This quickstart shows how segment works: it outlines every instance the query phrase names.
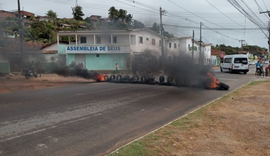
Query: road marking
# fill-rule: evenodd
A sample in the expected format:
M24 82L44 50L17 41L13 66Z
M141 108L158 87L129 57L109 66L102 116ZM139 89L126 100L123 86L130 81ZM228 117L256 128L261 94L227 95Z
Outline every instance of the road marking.
M238 79L234 79L224 78L217 78L220 80L227 80L234 81L238 81Z

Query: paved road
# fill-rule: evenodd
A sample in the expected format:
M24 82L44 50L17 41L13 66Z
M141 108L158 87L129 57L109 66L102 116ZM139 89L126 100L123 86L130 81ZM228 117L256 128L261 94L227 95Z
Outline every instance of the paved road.
M181 87L159 86L132 84L102 83L87 83L70 86L48 89L0 94L0 155L21 156L28 156L45 155L56 156L83 155L87 156L96 155L104 155L129 142L143 135L148 133L196 108L201 106L221 96L230 92L257 77L251 72L246 75L242 74L237 74L221 73L216 69L216 75L221 81L230 85L231 87L229 91L222 91L187 88Z

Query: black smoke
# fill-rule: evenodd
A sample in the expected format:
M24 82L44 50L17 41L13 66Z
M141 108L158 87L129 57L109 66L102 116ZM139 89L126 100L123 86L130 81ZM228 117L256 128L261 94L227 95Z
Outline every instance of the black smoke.
M54 68L53 73L54 73L61 76L66 77L80 77L86 79L96 79L96 78L98 74L98 73L94 71L90 71L86 69L85 69L81 66L80 65L75 63L74 61L72 64L67 66L63 65L59 65Z

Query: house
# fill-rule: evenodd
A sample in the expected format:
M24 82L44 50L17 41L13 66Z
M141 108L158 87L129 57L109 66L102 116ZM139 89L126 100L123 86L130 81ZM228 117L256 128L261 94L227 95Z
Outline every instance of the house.
M91 15L90 18L90 20L93 25L93 26L97 26L101 20L101 16L97 15Z
M39 21L46 21L47 22L52 21L52 18L48 16L36 16L35 19Z
M29 20L33 17L35 17L35 14L27 11L21 11L21 18L24 19L28 19ZM19 17L19 15L18 11L14 11L13 13L14 13L16 17Z
M57 33L58 49L58 54L66 55L66 64L69 65L73 62L77 63L83 63L87 69L92 70L115 70L115 64L118 63L120 70L130 70L130 63L136 59L138 59L146 52L151 54L157 57L161 56L161 47L159 43L161 42L161 35L149 29L145 28L143 29L119 30L102 30L80 31L60 31ZM61 45L60 42L62 36L66 36L69 38L68 45Z
M200 42L195 40L194 39L194 44L192 37L181 37L179 38L170 38L165 40L165 47L166 55L168 58L169 59L174 58L185 55L188 57L192 59L193 58L195 63L200 63L200 57L205 58L201 60L203 63L204 64L208 64L211 54L211 44L201 44L201 52L200 49Z
M217 49L211 49L211 64L214 65L220 65L220 61L223 59L226 54L225 51L224 51Z
M71 25L62 23L59 25L59 27L64 28L69 28L67 29L71 28Z
M15 18L15 16L16 18L15 13L2 10L0 10L0 21L2 21L6 19L7 17L11 17Z
M162 36L148 28L144 28L140 29L120 30L106 30L70 31L59 31L57 34L58 50L58 54L66 55L66 65L70 65L74 61L76 64L83 63L87 69L92 70L115 70L115 64L118 63L120 69L125 70L129 70L131 67L127 63L128 61L130 65L131 63L137 59L141 59L145 53L150 54L158 58L162 55L161 42ZM192 50L194 53L194 57L196 62L198 63L200 54L199 47L200 47L199 42L195 41L193 48L192 45L192 37L181 37L183 38L164 39L164 55L169 59L180 57L181 54L185 54L191 58L192 58ZM211 54L211 44L201 44L201 55L204 59L204 64L208 64ZM61 37L69 38L68 45L60 45Z

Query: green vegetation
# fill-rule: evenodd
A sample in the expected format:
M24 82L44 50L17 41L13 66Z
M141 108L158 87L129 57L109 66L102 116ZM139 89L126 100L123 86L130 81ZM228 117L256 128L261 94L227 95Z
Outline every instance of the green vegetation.
M237 47L227 46L224 44L219 44L221 45L212 46L212 49L216 49L221 50L227 52L225 53L229 55L232 54L239 54L240 51L248 51L252 54L259 56L261 56L263 54L267 54L267 49L259 47L260 46L250 45L246 45L241 48Z

